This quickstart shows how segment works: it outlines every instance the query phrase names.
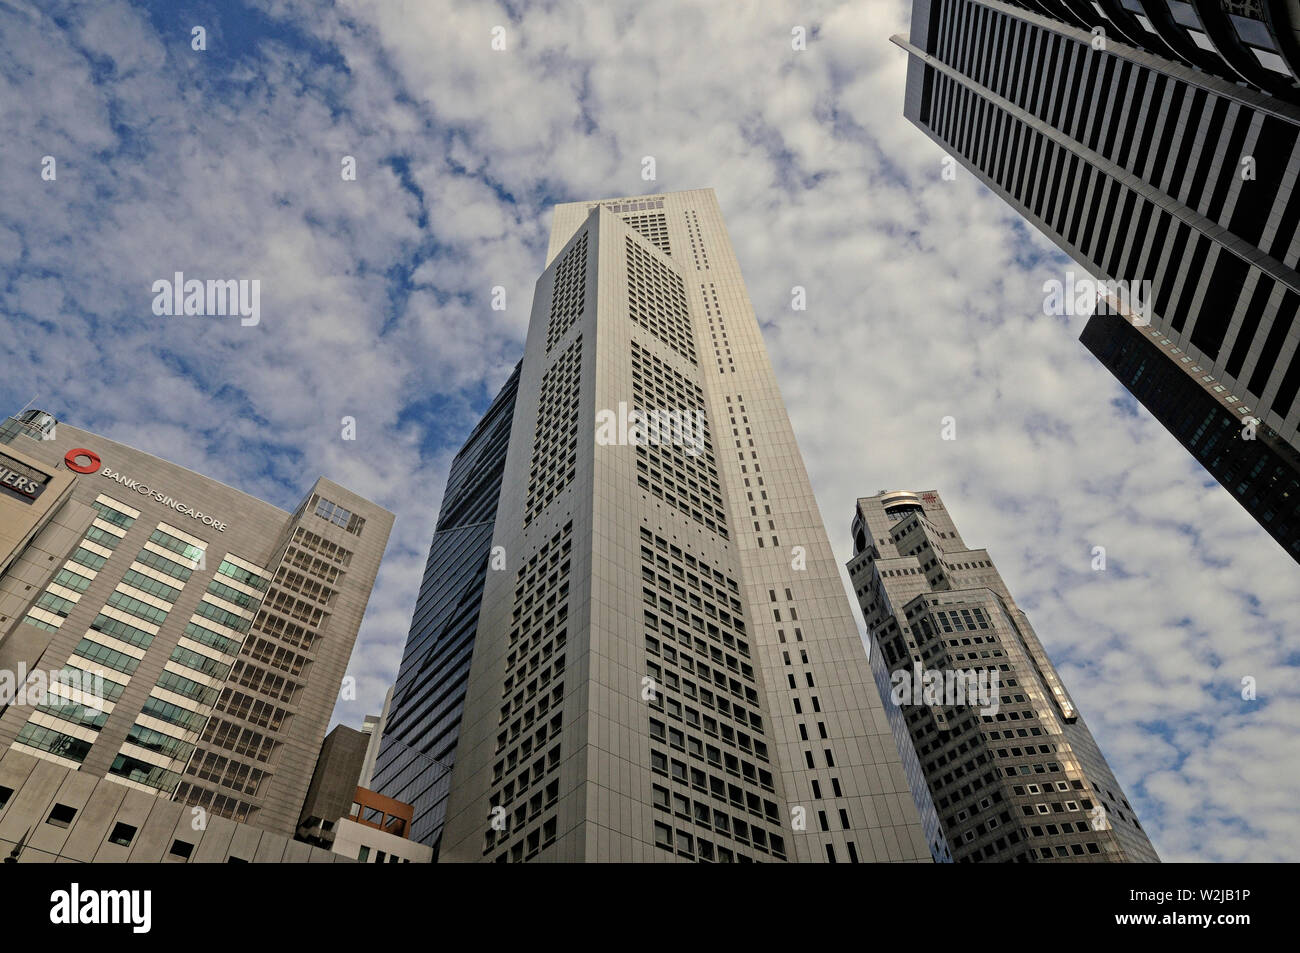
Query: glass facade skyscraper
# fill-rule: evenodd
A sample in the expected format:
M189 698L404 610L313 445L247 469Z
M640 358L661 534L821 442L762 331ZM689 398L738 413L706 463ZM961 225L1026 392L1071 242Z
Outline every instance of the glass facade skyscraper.
M371 785L378 792L414 806L411 838L434 848L436 858L440 843L475 637L484 584L489 567L494 523L519 380L518 365L452 463L405 650L394 689Z
M1153 416L1226 488L1287 551L1300 560L1300 519L1296 515L1296 501L1300 496L1300 453L1268 427L1255 432L1253 439L1245 439L1240 419L1172 356L1173 342L1158 332L1154 335L1112 314L1098 313L1088 320L1080 340Z

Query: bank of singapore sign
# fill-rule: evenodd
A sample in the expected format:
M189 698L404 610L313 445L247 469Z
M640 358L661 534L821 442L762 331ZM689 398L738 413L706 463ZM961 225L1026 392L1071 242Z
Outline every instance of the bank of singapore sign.
M223 533L227 524L202 513L167 495L133 479L128 478L108 467L101 467L102 461L98 454L84 448L74 448L65 455L64 461L70 470L78 473L87 474L98 472L103 476L113 480L125 488L149 497L181 514L197 520Z

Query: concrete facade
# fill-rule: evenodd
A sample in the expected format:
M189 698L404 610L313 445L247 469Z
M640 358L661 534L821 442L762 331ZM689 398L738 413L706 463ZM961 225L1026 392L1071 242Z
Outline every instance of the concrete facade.
M843 588L716 198L710 189L556 206L546 269L537 284L491 542L505 558L486 572L440 856L454 861L930 861L931 855ZM627 428L630 410L694 427L636 435Z
M338 855L362 863L429 863L432 858L432 848L418 842L386 832L345 817L338 822L332 849Z
M1019 609L985 550L966 547L937 491L889 491L858 500L852 527L855 555L847 565L872 643L880 694L903 729L897 735L905 761L918 767L913 790L924 814L937 813L937 827L926 826L935 850L957 862L1156 862L1158 856L1024 613Z
M292 515L199 474L100 436L57 422L37 410L0 424L0 452L49 477L50 485L37 501L62 500L52 512L4 500L6 527L22 521L0 582L0 672L35 673L62 684L84 672L102 676L102 697L78 699L65 683L54 687L47 698L6 705L0 715L0 744L130 788L202 807L209 813L292 835L391 526L393 515L328 480L319 479Z
M366 752L359 779L360 786L370 788L381 745L383 733L391 708L394 690L391 686L386 693L382 710L379 715L369 715L365 717L361 731L368 739Z
M412 805L370 790L360 781L365 775L367 760L374 748L372 735L340 725L333 729L323 743L298 825L297 839L364 863L428 863L433 859L434 849L411 839L415 811Z
M19 863L337 863L355 859L293 840L287 836L207 814L203 811L44 759L11 749L0 753L0 854Z
M317 828L321 821L333 821L350 813L366 755L369 739L366 734L339 724L326 737L322 745L303 806L299 823L300 833L304 825Z

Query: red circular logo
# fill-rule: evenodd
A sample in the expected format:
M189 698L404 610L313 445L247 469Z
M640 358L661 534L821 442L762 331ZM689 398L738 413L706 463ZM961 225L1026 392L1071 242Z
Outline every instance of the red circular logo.
M74 448L65 454L64 461L69 469L79 473L87 474L95 472L99 469L102 462L100 456L88 449L82 448ZM88 458L88 463L77 462L83 458Z

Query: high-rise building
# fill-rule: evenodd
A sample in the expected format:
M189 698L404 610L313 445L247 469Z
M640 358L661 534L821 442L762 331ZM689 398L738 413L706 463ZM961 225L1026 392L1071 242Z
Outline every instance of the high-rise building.
M1098 313L1089 319L1079 339L1155 418L1221 483L1287 551L1300 560L1300 518L1296 518L1296 502L1300 495L1300 452L1269 428L1258 429L1253 439L1244 439L1243 427L1224 393L1216 394L1198 381L1196 373L1170 355L1176 345L1158 332L1154 335L1114 315Z
M16 476L0 499L0 671L20 673L18 690L1 700L0 749L12 748L88 775L201 808L210 814L292 836L391 527L393 515L327 479L319 478L293 514L126 445L69 426L40 411L28 411L0 424L0 467Z
M1213 75L1266 92L1293 103L1300 103L1296 80L1300 80L1300 7L1275 0L1224 0L1212 3L1169 0L1015 0L1008 5L1108 38Z
M462 585L428 578L420 600L436 623L414 625L406 653L377 777L387 777L388 739L431 753L402 723L424 673L402 680L445 633L463 632L469 681L454 693L458 728L439 857L457 861L930 861L931 854L838 572L728 235L712 189L557 205L546 267L538 281L509 424L483 425L509 443L494 449L483 487L500 484L488 533L480 522L458 531L469 537ZM486 429L461 452L488 456Z
M1235 423L1208 449L1187 445L1278 540L1293 539L1300 525L1300 468L1295 467L1300 423L1300 232L1299 154L1300 112L1292 86L1297 38L1281 3L1186 4L1168 0L1005 4L992 0L913 0L911 38L893 38L909 55L904 115L1054 242L1103 286L1105 309L1119 311L1091 329L1091 337L1129 338L1123 324L1136 324L1157 345L1152 356L1178 366ZM1255 490L1240 493L1213 462L1228 442L1259 438L1277 448L1279 463L1254 477ZM1188 17L1203 18L1205 29L1188 24Z
M386 703L385 720L371 786L376 791L413 806L412 839L433 848L435 859L440 848L448 794L489 560L496 513L519 380L518 365L452 462L397 681Z
M1024 613L1017 605L985 550L967 548L936 491L884 491L858 501L852 527L855 554L847 566L872 643L878 687L896 722L902 726L898 743L910 749L920 767L922 807L937 810L942 850L956 862L1155 862L1158 858L1134 812Z

